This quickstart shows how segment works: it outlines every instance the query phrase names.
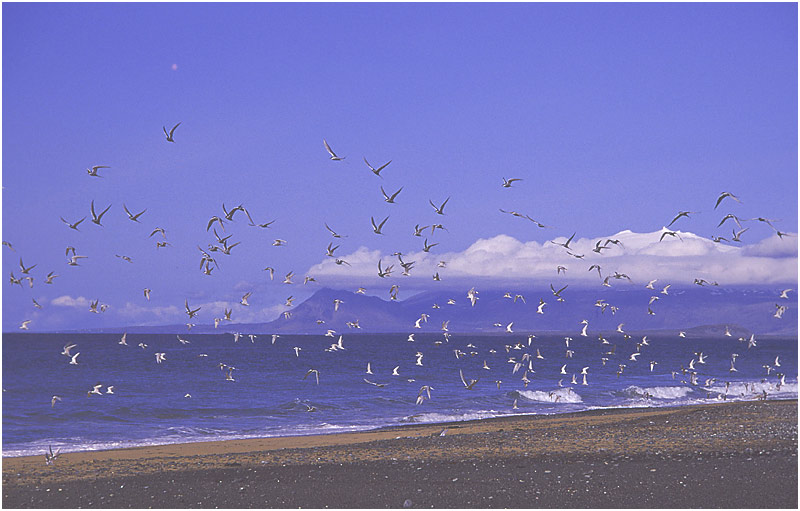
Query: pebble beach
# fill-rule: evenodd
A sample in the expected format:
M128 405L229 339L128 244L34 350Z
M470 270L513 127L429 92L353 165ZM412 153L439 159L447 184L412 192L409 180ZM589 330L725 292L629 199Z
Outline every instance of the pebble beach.
M355 433L205 442L61 454L51 466L42 456L3 458L3 508L491 508L500 507L523 508L796 508L798 504L797 453L797 400L743 402L669 408L611 409L550 416L518 416L443 424L405 426Z

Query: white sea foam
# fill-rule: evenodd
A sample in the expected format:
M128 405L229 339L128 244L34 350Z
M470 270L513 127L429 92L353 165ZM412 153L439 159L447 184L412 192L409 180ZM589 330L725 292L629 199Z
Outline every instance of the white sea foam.
M561 388L548 392L544 391L526 390L517 391L520 397L531 401L549 403L581 403L582 399L581 396L570 388Z
M434 423L453 422L483 419L495 417L502 415L502 413L492 410L486 411L475 411L458 414L448 414L432 412L415 414L401 418L399 422L428 423Z
M647 387L629 386L619 392L625 397L634 398L650 398L666 400L675 400L685 398L693 392L693 388L682 386L667 386Z

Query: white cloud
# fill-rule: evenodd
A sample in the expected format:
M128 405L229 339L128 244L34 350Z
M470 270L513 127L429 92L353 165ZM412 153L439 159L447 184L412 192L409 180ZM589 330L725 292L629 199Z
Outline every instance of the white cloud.
M652 233L635 233L627 230L608 237L572 239L568 250L556 243L566 243L567 237L560 237L548 242L522 242L510 236L502 234L486 239L479 239L462 252L435 254L421 252L403 255L403 261L417 261L409 277L403 277L404 281L419 287L425 280L433 282L431 276L438 271L443 282L488 279L498 282L530 282L556 279L558 266L565 266L568 271L557 278L570 282L599 283L597 271L587 271L592 264L600 265L603 276L617 272L628 274L637 284L656 279L677 284L691 284L696 277L726 285L785 283L797 281L797 239L773 236L755 244L740 246L714 242L689 232L677 231L679 238L666 236L661 240L663 229ZM308 270L321 283L345 283L374 284L377 280L377 262L381 259L383 269L390 264L395 264L394 278L402 272L396 258L361 246L355 253L341 257L352 265L337 265L329 258ZM598 253L594 251L598 242L607 248ZM447 261L446 268L436 267L439 260ZM619 244L606 243L607 239L620 240ZM584 257L577 258L569 253Z
M53 305L58 306L78 308L88 308L90 305L90 301L84 297L80 296L81 297L74 298L68 295L64 295L53 299L50 303Z

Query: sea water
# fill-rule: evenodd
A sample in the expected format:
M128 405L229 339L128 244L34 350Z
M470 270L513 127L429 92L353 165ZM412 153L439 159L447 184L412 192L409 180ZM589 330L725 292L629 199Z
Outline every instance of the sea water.
M606 334L608 345L597 338L571 334L569 342L560 334L467 335L417 334L411 343L407 335L343 333L342 349L330 349L340 338L320 335L280 335L273 344L270 334L241 335L236 343L232 334L205 335L179 334L189 344L180 343L177 335L128 334L126 346L118 344L122 334L3 334L2 456L41 454L50 447L65 452L212 440L330 433L363 430L407 424L435 423L524 414L554 414L601 408L678 406L740 400L797 398L797 337L760 337L752 348L746 340L723 336L682 338L674 334L648 336L643 346L641 334L626 339L621 333ZM77 366L61 353L66 344L76 344ZM430 398L416 404L423 385L431 387ZM469 391L462 382L459 369L467 381L478 379ZM163 363L156 363L156 352L166 354ZM98 384L102 395L88 393ZM62 397L52 407L52 395ZM732 353L738 354L731 372ZM586 366L586 386L581 371ZM373 374L365 373L369 362Z

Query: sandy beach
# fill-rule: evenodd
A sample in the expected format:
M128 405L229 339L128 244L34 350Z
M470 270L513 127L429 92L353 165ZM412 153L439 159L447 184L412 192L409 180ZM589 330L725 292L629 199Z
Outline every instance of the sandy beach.
M542 507L559 508L701 508L796 508L798 503L797 454L797 400L729 403L673 408L599 410L554 416L527 416L433 425L413 425L367 432L196 443L61 454L54 465L45 465L44 456L3 458L3 507L10 508L185 508L189 507L260 508L368 508L429 507L444 508Z

